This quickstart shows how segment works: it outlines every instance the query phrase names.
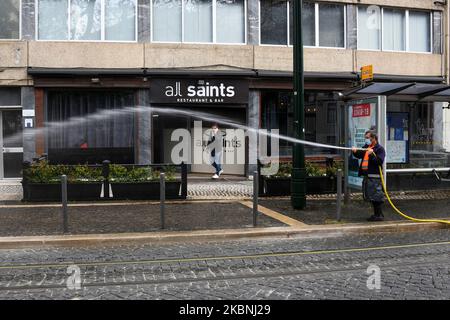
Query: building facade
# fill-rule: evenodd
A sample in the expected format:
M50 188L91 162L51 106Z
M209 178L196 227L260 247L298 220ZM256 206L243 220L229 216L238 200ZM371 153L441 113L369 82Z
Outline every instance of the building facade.
M170 132L178 127L193 130L196 112L212 114L254 128L279 129L281 134L293 136L292 56L293 28L293 1L281 0L2 0L0 4L0 168L0 178L20 177L21 162L46 153L53 163L95 163L107 159L117 163L166 163L170 161ZM339 97L358 83L358 72L363 65L374 65L374 82L410 82L429 84L448 84L448 6L445 1L422 0L336 0L332 1L304 1L303 14L305 69L305 131L307 140L336 145L345 145L344 103ZM388 113L407 113L408 125L409 167L449 166L450 130L448 102L388 101ZM307 155L314 158L341 157L336 151L306 147ZM228 172L244 175L255 169L251 164L228 167ZM256 157L256 146L245 141L229 141L246 144L246 161ZM280 154L288 160L292 154L291 143L280 141ZM191 166L192 171L205 172L210 169L206 166ZM233 88L233 95L227 96L219 88ZM170 109L184 110L191 114L175 114ZM169 86L175 90L170 96L165 89ZM190 97L187 93L189 87L196 88ZM183 98L176 98L176 92L184 93Z

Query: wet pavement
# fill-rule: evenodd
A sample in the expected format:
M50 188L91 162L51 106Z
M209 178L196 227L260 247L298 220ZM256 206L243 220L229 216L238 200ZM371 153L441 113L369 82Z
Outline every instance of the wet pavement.
M290 199L261 199L258 203L270 209L284 214L294 219L299 220L307 224L318 225L332 223L336 223L336 201L330 200L311 200L307 202L307 208L304 210L294 210L291 205ZM438 200L419 200L415 199L403 200L395 200L394 203L401 211L413 217L426 219L435 218L450 218L450 198ZM341 220L342 223L358 223L365 222L368 217L373 214L373 209L370 203L359 200L352 200L349 205L342 205ZM405 221L405 219L396 213L386 200L383 206L383 211L386 221Z
M115 233L142 232L160 231L161 223L159 203L152 202L143 204L127 203L112 205L95 205L69 206L68 210L69 222L69 230L70 234ZM167 203L165 211L165 230L172 231L203 230L249 228L253 228L253 214L251 209L237 202L218 203L210 202L206 203ZM0 236L52 235L62 233L62 213L61 206L56 205L50 206L4 206L0 207ZM287 225L264 215L260 214L258 220L258 227L278 227Z
M87 247L18 249L0 250L0 299L206 299L407 299L450 299L450 230L434 230L408 233L359 235L302 239L263 239L203 242Z

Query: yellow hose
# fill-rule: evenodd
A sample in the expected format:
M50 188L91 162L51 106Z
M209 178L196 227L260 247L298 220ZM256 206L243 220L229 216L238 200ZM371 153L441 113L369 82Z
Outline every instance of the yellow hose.
M429 219L420 219L411 217L405 214L398 209L393 203L388 193L383 174L381 166L379 166L379 169L382 186L385 194L390 204L395 211L404 218L405 218L412 221L419 222L430 222L446 224L450 225L450 221L445 220Z

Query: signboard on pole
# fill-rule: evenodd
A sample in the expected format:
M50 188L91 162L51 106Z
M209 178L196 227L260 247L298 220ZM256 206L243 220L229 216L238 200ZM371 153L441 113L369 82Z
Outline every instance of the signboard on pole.
M365 145L365 132L370 129L377 128L379 98L368 98L370 99L357 100L349 102L348 107L348 146L355 146L361 148ZM362 178L358 176L359 165L361 160L356 158L350 153L348 161L348 186L352 188L362 188Z
M373 65L369 65L361 67L361 81L365 82L372 81L374 77L373 70Z

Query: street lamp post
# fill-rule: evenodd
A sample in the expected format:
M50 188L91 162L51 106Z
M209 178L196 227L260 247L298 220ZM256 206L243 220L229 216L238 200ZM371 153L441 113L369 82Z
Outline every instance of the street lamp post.
M293 13L294 23L293 27L294 31L293 58L293 64L294 70L293 74L294 78L294 133L296 138L304 140L305 138L304 121L304 73L303 50L302 27L302 0L294 0ZM306 206L306 179L305 158L304 145L297 143L293 145L293 162L292 181L291 202L294 209L304 209Z

